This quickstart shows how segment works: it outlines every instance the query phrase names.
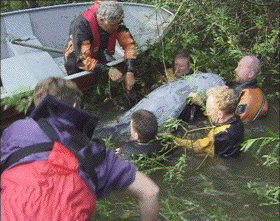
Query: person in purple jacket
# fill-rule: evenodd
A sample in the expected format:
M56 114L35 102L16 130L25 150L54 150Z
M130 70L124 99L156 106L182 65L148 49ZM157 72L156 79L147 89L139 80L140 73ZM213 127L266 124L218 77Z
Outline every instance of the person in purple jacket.
M79 109L82 93L73 82L64 79L51 77L40 82L35 89L34 99L35 107L29 118L16 121L3 131L1 141L1 220L91 220L95 210L96 199L107 197L114 190L127 190L138 198L141 220L156 220L159 208L158 202L159 188L149 177L136 170L135 165L121 159L111 149L106 149L102 141L91 139L98 117Z

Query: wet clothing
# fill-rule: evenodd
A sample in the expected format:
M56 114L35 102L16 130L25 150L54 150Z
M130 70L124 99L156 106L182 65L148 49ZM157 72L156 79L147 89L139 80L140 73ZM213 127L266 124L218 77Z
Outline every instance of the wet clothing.
M131 141L126 143L120 147L120 154L122 158L127 160L132 158L137 155L141 154L145 154L149 157L153 156L152 155L157 153L161 151L162 147L159 142L160 141L154 141L147 143L140 143L136 141Z
M168 68L166 71L166 73L167 81L170 82L176 81L178 78L175 74L173 68ZM192 69L188 75L193 74L193 70Z
M109 68L106 64L108 61L105 54L113 55L115 51L116 40L120 45L124 50L124 57L126 60L127 71L133 71L133 61L136 57L136 50L134 41L129 31L124 24L120 24L117 30L113 30L110 34L100 28L97 22L96 13L99 6L99 2L95 2L91 8L90 8L72 22L70 29L69 38L64 50L65 67L69 75L83 71L90 71L101 77L108 76Z
M244 128L239 116L235 116L229 120L229 121L222 125L216 126L212 129L210 131L206 137L195 141L179 138L174 139L175 143L179 145L187 148L192 150L196 152L203 152L207 153L211 156L217 155L224 158L235 157L239 155L240 150L244 137Z
M1 208L3 220L90 220L94 211L95 199L106 197L114 190L119 190L127 187L135 180L136 169L134 165L119 158L114 152L109 149L104 149L103 144L95 140L90 140L88 144L81 147L79 154L80 158L69 149L70 144L76 141L78 145L80 141L73 139L73 134L79 135L84 134L90 139L98 119L96 116L77 109L58 101L49 95L31 114L29 118L17 121L3 131L1 143L1 166L5 165L9 160L12 154L21 149L42 144L52 142L46 134L40 127L37 122L39 119L44 118L48 124L52 127L58 136L56 144L51 151L47 151L31 154L19 160L4 171L1 175ZM96 174L97 179L97 183L93 182L91 176L87 171L86 164L82 164L81 158L87 162L92 162L105 150L105 158L92 172Z
M234 90L239 99L239 101L236 112L240 117L243 123L247 123L253 121L259 117L266 115L268 111L268 102L263 92L257 86L257 82L255 79L254 81L248 82L241 84L237 85Z

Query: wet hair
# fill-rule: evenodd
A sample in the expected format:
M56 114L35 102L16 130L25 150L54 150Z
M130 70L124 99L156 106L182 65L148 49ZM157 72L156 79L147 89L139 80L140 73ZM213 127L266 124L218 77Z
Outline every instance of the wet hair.
M186 49L180 49L182 50L178 50L180 51L176 54L175 59L180 58L186 59L190 60L190 56L191 54L190 50Z
M237 106L238 100L236 95L235 94L233 89L229 89L229 87L227 86L216 86L207 90L207 97L213 97L215 101L218 106L218 109L225 112L226 114L231 115L229 114L234 114Z
M103 1L101 2L97 12L97 16L99 19L101 18L105 20L106 21L119 21L119 22L123 19L124 15L124 11L122 5L122 3L115 1Z
M132 114L132 119L131 117L132 125L133 129L136 131L139 137L139 141L145 143L146 143L154 139L155 139L156 136L158 131L158 123L156 117L152 112L146 110L140 109L142 110L138 110Z
M80 90L74 82L61 78L49 77L39 82L36 86L34 92L34 102L35 106L38 106L43 99L48 95L53 95L56 99L68 104L68 105L73 106L75 103L78 108L80 106L82 94L81 90Z

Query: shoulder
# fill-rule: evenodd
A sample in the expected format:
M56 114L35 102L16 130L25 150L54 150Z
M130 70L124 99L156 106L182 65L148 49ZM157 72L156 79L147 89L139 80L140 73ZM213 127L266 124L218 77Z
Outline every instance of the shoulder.
M220 126L221 130L220 132L216 134L215 139L220 140L229 140L236 136L240 137L243 133L244 132L244 128L243 124L240 119L239 116L234 116L228 123L228 124Z
M20 120L17 121L4 130L1 139L1 151L3 159L9 155L11 153L21 148L44 142L49 142L49 138L45 135L38 125L33 119L29 118L28 119Z
M2 139L9 138L15 138L22 139L26 137L27 138L36 133L40 129L37 123L32 118L29 118L25 119L16 121L9 126L9 127L4 130L2 135Z
M71 24L71 31L73 32L78 31L89 32L90 34L90 26L86 19L82 16L81 15L77 17Z

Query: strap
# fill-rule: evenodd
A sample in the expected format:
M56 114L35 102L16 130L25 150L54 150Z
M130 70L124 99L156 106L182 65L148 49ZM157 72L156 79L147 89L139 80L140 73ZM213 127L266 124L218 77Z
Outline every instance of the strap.
M2 173L2 172L17 162L25 157L30 155L33 154L42 152L51 151L54 143L52 142L47 142L45 143L36 144L23 148L22 148L12 153L7 159L4 165L1 165L1 175Z
M37 122L40 127L45 133L49 138L52 142L58 141L58 136L54 129L53 128L44 118L40 118Z
M259 116L265 104L265 100L267 99L263 98L261 105L258 111L252 121L256 120Z
M97 154L93 155L91 151L90 140L86 135L81 132L77 131L68 131L70 132L72 137L71 138L70 142L67 144L67 148L73 153L74 153L77 158L79 162L80 167L90 178L96 187L98 186L98 179L95 171L95 167L101 164L105 158L106 157L106 153L105 148ZM58 136L56 132L52 126L44 119L39 119L38 123L41 128L48 136L52 141L58 141ZM83 156L78 152L83 148L85 148L84 156ZM96 144L98 145L99 143L97 140Z

